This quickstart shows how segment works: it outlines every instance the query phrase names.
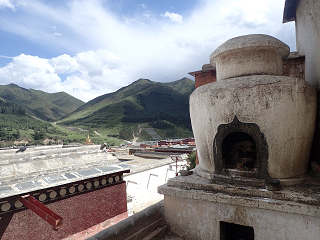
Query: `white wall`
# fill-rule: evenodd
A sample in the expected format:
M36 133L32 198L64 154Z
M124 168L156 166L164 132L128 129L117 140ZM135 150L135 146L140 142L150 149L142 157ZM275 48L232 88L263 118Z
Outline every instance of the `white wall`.
M165 184L169 178L175 177L175 163L172 163L172 171L167 169L169 169L169 165L167 165L160 167L148 170L134 174L124 176L124 180L126 181L127 187L127 194L132 197L132 202L128 207L132 206L134 212L139 211L159 201L163 200L163 195L158 193L157 190L158 186ZM184 161L182 162L178 162L178 165L184 165L188 162ZM178 171L180 170L181 166L179 166Z
M165 195L165 221L169 224L171 231L187 239L207 240L209 239L216 240L220 240L220 221L238 224L245 226L249 226L254 228L254 239L261 240L303 240L320 239L319 218L305 215L261 209L250 207L240 206L229 204L211 202L192 199L169 196Z
M320 0L299 0L296 12L296 20L297 50L300 54L305 55L306 63L306 81L307 81L317 87L320 87Z

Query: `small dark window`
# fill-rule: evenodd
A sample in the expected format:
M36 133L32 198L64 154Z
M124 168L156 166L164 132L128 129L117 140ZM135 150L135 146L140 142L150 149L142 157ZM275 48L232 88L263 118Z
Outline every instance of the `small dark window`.
M234 132L227 135L224 139L222 143L222 156L225 166L225 168L230 169L235 169L245 171L252 171L257 172L256 150L256 146L254 141L251 136L245 133L241 132Z
M240 225L231 223L224 222L220 222L220 240L254 240L254 231L253 227L245 226Z

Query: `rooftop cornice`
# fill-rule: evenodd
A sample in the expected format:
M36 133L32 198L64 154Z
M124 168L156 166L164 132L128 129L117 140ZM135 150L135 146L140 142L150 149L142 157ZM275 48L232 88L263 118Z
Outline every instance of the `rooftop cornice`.
M296 9L298 1L299 0L286 0L285 3L283 17L283 23L292 22L290 21L295 21L296 15Z

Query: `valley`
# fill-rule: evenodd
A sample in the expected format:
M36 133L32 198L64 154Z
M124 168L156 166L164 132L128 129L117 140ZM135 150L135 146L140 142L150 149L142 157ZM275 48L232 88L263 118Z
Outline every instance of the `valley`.
M115 92L102 95L86 103L64 92L54 93L47 93L39 90L25 89L13 84L0 86L0 105L1 109L0 120L0 147L4 147L16 145L37 145L83 143L89 134L91 141L97 145L107 141L110 146L118 145L127 141L152 141L156 135L163 139L192 137L189 113L189 97L194 89L194 81L184 78L173 82L165 83L154 82L147 79L140 79L127 86L122 88ZM154 136L148 132L150 128L155 132Z

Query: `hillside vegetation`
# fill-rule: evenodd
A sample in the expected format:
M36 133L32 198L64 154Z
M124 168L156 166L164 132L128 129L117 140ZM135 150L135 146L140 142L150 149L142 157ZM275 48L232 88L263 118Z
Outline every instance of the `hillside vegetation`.
M47 121L53 121L58 119L77 109L79 107L85 103L64 92L52 93L47 93L39 90L27 89L22 88L15 84L10 84L8 85L0 85L0 97L7 102L16 104L22 107L28 115L34 116L40 119Z
M143 129L152 127L161 138L192 137L189 113L189 96L194 89L194 81L185 78L169 83L160 83L141 78L128 86L124 87L113 93L105 94L85 103L63 92L50 94L37 90L22 88L14 84L0 86L0 142L0 146L11 145L15 142L34 144L47 144L76 142L83 143L88 133L93 142L97 144L107 142L112 145L121 143L119 139L134 140L152 140L152 137ZM58 124L53 124L49 122L55 120Z
M186 78L182 78L182 79L175 81L167 83L165 83L163 84L171 88L180 93L185 95L190 96L190 94L194 91L195 87L195 82L190 79Z
M92 130L71 127L69 128L64 128L42 120L36 119L26 114L22 107L12 103L8 103L4 100L0 98L0 147L5 147L15 145L54 144L82 143L86 140L87 134L90 134L91 140L96 144L100 144L107 141L109 145L119 145L122 141L112 137L98 135Z
M4 99L0 99L0 141L6 141L6 142L15 140L21 138L25 138L29 137L31 139L36 140L40 140L44 138L48 134L53 136L55 134L61 135L65 135L65 133L60 131L51 124L47 122L42 121L26 115L25 111L22 107L15 104L6 102Z
M133 139L135 132L139 124L144 124L144 127L152 127L157 129L161 137L188 137L192 136L189 112L189 96L194 88L194 82L186 78L170 83L161 83L155 82L145 79L140 79L136 81L128 86L124 87L113 93L102 95L88 102L70 114L61 119L57 124L71 126L88 127L94 129L117 128L118 132L114 134L120 138Z

